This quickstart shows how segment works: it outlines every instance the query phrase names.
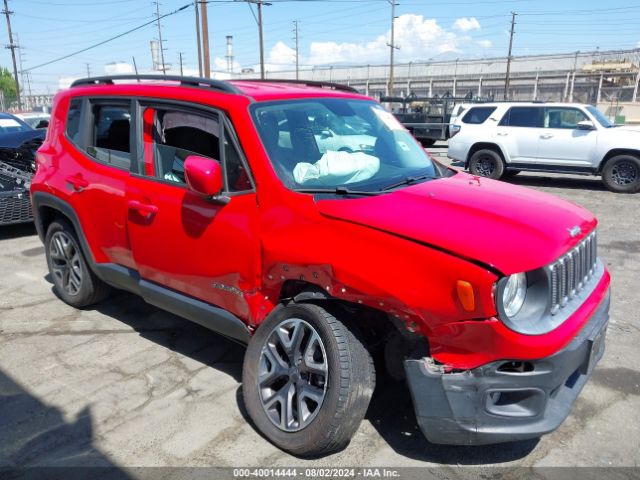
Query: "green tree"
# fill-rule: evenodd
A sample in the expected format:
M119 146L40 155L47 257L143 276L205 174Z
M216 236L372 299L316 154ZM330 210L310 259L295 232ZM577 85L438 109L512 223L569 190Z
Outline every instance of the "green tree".
M16 87L14 78L9 69L4 67L0 67L0 90L4 93L5 105L8 106L16 100Z

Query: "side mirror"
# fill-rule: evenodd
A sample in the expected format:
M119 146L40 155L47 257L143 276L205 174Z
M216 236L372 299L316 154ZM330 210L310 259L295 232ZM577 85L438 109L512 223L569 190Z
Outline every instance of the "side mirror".
M584 120L577 123L577 128L580 130L595 130L595 126L592 121L588 120Z
M217 161L203 157L194 155L190 155L185 159L184 167L185 179L189 190L201 196L220 203L228 203L229 197L220 195L223 189L224 185L222 169L220 165Z

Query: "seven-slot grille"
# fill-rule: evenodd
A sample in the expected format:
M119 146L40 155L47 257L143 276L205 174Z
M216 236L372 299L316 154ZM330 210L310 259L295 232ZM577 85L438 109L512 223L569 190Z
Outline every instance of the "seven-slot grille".
M548 267L551 281L551 313L555 314L559 309L563 307L583 288L595 271L597 258L597 238L595 230L579 243L579 244Z

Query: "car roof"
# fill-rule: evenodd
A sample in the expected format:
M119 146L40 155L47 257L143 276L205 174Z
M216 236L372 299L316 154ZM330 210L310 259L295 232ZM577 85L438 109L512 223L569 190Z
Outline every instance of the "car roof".
M333 97L371 100L351 87L344 85L327 82L300 80L263 80L255 79L225 81L193 77L188 77L149 75L127 76L95 77L75 81L71 86L72 91L78 88L78 92L82 95L88 95L92 88L100 86L102 95L107 90L115 95L123 92L119 90L128 90L132 87L138 88L142 86L150 88L164 87L173 88L198 88L205 92L234 94L248 97L255 102L303 98Z
M508 107L506 108L515 107L585 107L589 105L578 103L558 102L529 101L531 102L495 102L473 103L468 103L460 104L467 109L475 107Z

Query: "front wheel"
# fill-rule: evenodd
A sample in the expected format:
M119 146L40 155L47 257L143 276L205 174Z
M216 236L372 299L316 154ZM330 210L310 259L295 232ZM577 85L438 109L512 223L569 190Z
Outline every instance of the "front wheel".
M475 152L471 157L469 164L469 171L474 175L495 179L500 179L503 175L505 168L504 162L499 154L495 150L487 149L482 149Z
M350 441L365 415L375 384L375 374L371 357L357 333L324 309L314 304L292 304L277 309L261 324L249 343L243 366L243 397L249 415L260 432L278 447L297 455L321 455L340 449Z
M606 188L613 192L622 193L634 193L640 191L640 159L632 155L618 155L608 160L602 171L602 180Z

